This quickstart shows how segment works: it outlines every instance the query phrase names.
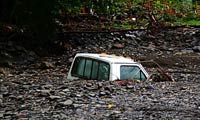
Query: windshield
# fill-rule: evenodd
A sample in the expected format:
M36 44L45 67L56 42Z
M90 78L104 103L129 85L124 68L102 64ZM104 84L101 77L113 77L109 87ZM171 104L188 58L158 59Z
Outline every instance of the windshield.
M130 79L141 80L145 80L146 78L145 74L143 73L141 69L137 66L133 66L124 65L120 66L120 79Z

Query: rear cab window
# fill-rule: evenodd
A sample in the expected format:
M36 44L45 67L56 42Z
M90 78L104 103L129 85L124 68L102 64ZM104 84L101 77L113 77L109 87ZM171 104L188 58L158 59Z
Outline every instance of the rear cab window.
M72 73L71 71L72 76L81 78L86 79L103 80L109 80L110 71L110 67L109 63L107 63L103 61L96 60L91 58L77 57L75 60L74 65L72 69Z

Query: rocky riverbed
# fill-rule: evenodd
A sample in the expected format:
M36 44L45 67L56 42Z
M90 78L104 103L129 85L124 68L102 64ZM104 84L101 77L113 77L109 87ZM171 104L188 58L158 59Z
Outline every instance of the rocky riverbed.
M74 120L79 119L117 119L121 120L138 119L192 119L196 120L200 119L200 66L200 52L199 48L200 44L200 31L196 29L181 28L183 29L172 31L164 31L156 36L146 35L144 31L130 31L122 33L118 32L110 33L83 33L81 34L73 33L65 35L57 43L64 47L64 53L58 56L38 58L33 54L28 54L27 59L22 62L13 62L10 68L1 68L0 73L0 79L1 85L0 90L0 119L29 119L33 120L38 119L70 119ZM129 56L137 60L154 60L160 64L173 78L175 82L165 81L161 82L145 81L141 82L135 81L124 84L120 84L116 81L114 82L104 81L86 80L70 81L65 78L68 71L74 55L79 52L105 52L109 54L113 54ZM153 71L153 66L147 64L146 68L150 71Z

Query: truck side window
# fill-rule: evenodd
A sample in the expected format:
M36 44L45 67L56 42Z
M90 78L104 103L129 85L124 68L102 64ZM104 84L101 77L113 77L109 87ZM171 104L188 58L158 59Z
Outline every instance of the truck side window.
M122 65L124 66L120 66L120 79L132 79L141 80L145 80L146 78L146 77L140 68L136 66L130 66Z
M103 80L108 80L109 78L109 65L105 63L100 63L98 75L98 79Z
M92 71L91 75L91 79L97 79L98 74L98 70L99 64L97 61L93 61Z
M88 79L90 79L91 70L93 69L91 69L92 65L92 60L88 59L86 59L85 67L84 72L84 76Z
M84 76L83 75L85 63L85 58L81 58L79 57L77 58L76 59L74 63L74 65L72 71L72 75Z
M77 57L75 60L72 70L72 75L75 76L85 79L89 79L104 80L109 80L109 75L110 65L108 63L99 61L97 60L91 59L89 58Z

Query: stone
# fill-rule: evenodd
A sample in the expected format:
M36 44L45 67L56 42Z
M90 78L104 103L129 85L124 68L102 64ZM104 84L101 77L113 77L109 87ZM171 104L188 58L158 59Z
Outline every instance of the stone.
M61 91L65 92L70 92L70 90L68 89L65 89Z
M184 49L180 51L185 54L187 53L191 53L195 52L191 49Z
M200 46L195 46L191 49L193 49L193 51L198 52L200 52Z
M120 111L113 111L114 114L119 114L123 112Z
M69 99L69 100L64 101L63 104L64 105L68 106L73 104L73 101Z
M135 87L132 85L127 85L128 90L129 89L133 89Z
M29 89L30 87L30 85L23 85L22 87L25 89Z
M0 118L3 118L4 116L4 112L0 111Z
M43 96L49 96L51 91L52 90L38 90L39 93L40 91L40 95Z
M100 93L99 91L99 96L105 96L106 94L106 92L102 91Z
M89 96L94 97L97 95L94 93L89 93Z
M128 33L130 34L125 34L126 37L136 38L137 37L133 34Z
M67 60L71 63L72 63L74 58L72 57Z
M124 44L120 43L116 43L112 45L112 49L122 49L126 46Z
M49 84L45 85L41 87L45 89L49 89L53 88L53 85Z
M40 63L39 68L42 69L47 69L54 68L54 65L53 64L49 62L44 61Z
M56 99L60 99L61 97L60 96L50 95L49 98L53 100Z
M16 118L21 120L22 119L26 118L26 115L24 114L18 114L17 113Z
M0 68L0 74L6 75L7 74L5 70L2 68Z

